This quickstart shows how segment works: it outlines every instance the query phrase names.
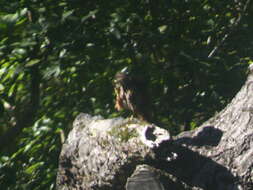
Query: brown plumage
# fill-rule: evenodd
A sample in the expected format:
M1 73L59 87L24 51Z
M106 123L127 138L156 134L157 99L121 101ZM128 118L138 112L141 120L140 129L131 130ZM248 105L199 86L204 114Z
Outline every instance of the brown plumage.
M118 111L123 110L128 110L132 112L134 116L138 118L139 119L151 122L151 110L149 102L149 98L145 82L142 77L136 76L130 76L130 75L123 72L119 72L115 75L114 84L114 88L116 96L115 107Z

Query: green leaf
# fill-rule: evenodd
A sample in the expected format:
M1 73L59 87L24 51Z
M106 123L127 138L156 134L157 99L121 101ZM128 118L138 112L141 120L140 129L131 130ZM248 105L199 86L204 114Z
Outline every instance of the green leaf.
M15 56L18 56L22 57L22 56L26 55L27 52L26 49L22 48L15 48L12 52Z
M29 62L27 62L25 66L28 67L34 66L35 65L39 63L41 61L38 59L34 59L30 60Z
M19 19L23 17L23 16L27 14L27 8L25 8L20 11L15 12L17 13L11 14L7 14L3 16L0 16L0 24L7 24L9 25L14 24L19 21Z
M161 33L165 33L165 31L166 31L168 26L167 25L163 25L159 27L158 28L159 32Z
M40 166L44 165L44 162L40 162L36 163L32 165L25 170L25 173L29 175L33 174Z
M0 92L4 90L4 85L2 84L0 84Z
M88 13L89 14L81 18L81 22L83 23L84 22L88 19L92 17L95 17L95 15L98 11L98 9L91 11Z
M64 22L67 18L73 14L74 10L71 10L64 12L62 16L62 22Z
M11 97L12 96L17 85L15 82L12 86L11 84L11 87L8 92L8 96Z
M60 66L59 65L56 65L52 66L46 69L48 70L44 71L43 76L45 79L48 79L54 76L55 77L57 77L60 73L61 69L60 71Z

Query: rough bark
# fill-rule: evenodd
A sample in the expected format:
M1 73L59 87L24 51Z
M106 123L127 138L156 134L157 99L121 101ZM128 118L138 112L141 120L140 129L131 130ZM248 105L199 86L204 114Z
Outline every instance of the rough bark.
M58 177L57 182L59 189L123 189L127 179L138 164L144 163L144 160L153 160L155 155L152 149L163 141L168 141L170 138L169 133L165 130L146 123L141 123L137 120L119 118L113 119L104 119L101 117L93 117L87 114L80 114L76 119L74 123L74 127L70 133L60 155Z
M189 132L185 132L171 139L167 131L151 124L139 122L138 120L129 120L120 118L112 119L104 119L99 117L95 117L85 114L81 114L75 121L72 129L62 149L59 161L59 167L57 179L57 190L90 189L125 189L129 190L140 189L152 190L173 189L232 190L248 190L253 189L253 95L253 66L251 66L249 75L247 80L242 88L231 102L226 108L195 130Z

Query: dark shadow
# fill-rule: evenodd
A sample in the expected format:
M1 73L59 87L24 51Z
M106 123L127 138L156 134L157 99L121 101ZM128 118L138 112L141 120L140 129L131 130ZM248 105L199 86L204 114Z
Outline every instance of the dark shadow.
M147 129L145 133L145 136L147 140L150 140L155 141L157 137L155 137L157 136L153 134L155 129L155 128L150 127L148 128Z
M227 168L223 166L209 158L191 150L192 149L187 148L187 145L195 145L200 149L202 148L197 146L216 146L219 142L222 136L222 132L219 130L211 126L203 128L195 138L185 137L180 138L173 141L163 142L160 147L154 150L156 156L156 160L150 160L150 165L167 173L175 177L179 181L188 186L192 187L196 187L200 188L204 190L222 190L229 189L238 190L237 185L239 181ZM166 189L171 189L171 184L167 184L168 178L166 181L166 177L161 178L162 182ZM181 185L181 187L175 189L188 189ZM174 156L172 155L176 155L176 158L169 160Z
M223 134L224 133L220 130L211 126L206 126L201 128L196 136L192 137L192 131L183 132L183 137L180 137L181 135L174 141L178 144L181 144L197 146L216 146L218 145Z

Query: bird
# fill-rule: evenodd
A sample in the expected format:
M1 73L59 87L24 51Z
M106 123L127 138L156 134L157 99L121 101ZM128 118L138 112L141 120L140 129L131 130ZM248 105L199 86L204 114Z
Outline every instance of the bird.
M117 111L126 110L132 112L133 116L143 121L151 122L152 120L152 111L150 106L149 95L146 82L142 76L140 74L136 75L132 74L125 68L118 72L117 72L114 78L113 85L114 83L114 89L116 97L115 104L115 108Z

